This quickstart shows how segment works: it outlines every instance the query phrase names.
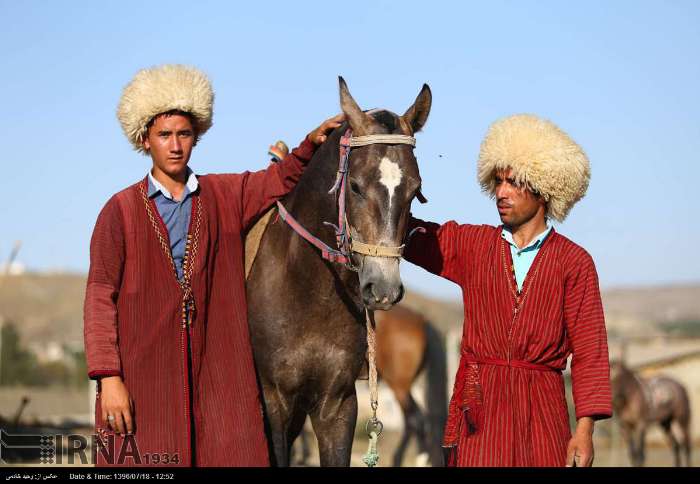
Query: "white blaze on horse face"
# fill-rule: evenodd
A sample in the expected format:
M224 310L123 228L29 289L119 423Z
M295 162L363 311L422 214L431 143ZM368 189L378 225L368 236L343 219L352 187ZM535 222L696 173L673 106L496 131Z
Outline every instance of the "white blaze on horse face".
M377 242L378 244L391 246L395 245L392 235L395 231L392 226L391 215L391 208L392 200L395 190L400 185L403 175L400 165L388 157L384 156L380 161L379 168L380 175L379 182L386 187L388 194L386 217L386 225ZM365 257L365 266L372 267L380 274L381 279L393 287L397 287L401 284L399 268L399 259L395 258L381 257Z
M398 164L385 156L381 160L379 165L380 175L380 182L387 188L388 194L388 207L390 210L393 195L396 188L401 183L402 175L402 171Z

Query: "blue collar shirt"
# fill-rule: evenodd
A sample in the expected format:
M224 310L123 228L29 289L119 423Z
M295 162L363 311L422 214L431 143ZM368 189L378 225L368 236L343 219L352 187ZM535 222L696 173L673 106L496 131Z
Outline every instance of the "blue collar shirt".
M187 171L187 181L180 201L176 200L170 192L148 172L148 197L154 200L157 209L168 231L171 253L176 267L178 278L183 279L183 264L191 215L192 203L192 194L198 190L198 179L188 166Z
M507 241L510 247L513 264L518 291L522 290L524 281L535 258L542 244L553 228L547 219L546 222L546 229L532 240L526 247L519 248L515 242L512 234L509 229L504 226L501 235L502 238Z

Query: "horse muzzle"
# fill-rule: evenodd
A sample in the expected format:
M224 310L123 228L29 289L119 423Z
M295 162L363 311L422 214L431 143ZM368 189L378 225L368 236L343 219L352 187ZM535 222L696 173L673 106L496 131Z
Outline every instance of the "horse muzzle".
M366 307L371 310L388 310L402 299L404 294L404 287L400 279L399 264L398 259L375 257L365 257L359 275L362 299Z

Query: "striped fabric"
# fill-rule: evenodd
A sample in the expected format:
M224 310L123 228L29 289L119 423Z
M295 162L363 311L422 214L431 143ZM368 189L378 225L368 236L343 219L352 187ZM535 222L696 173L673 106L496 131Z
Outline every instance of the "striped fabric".
M294 187L315 148L306 140L282 162L262 171L251 173L201 176L194 206L201 202L203 218L193 270L192 285L197 310L191 329L183 329L181 323L181 292L172 267L157 238L136 184L113 196L98 216L91 243L91 258L84 309L84 336L89 376L121 375L134 403L136 428L135 437L139 458L127 457L121 465L158 465L167 464L209 466L265 466L270 463L248 329L244 279L242 235L255 218ZM96 431L112 439L101 417L100 396L98 391L96 410ZM117 436L116 442L117 456L123 439ZM187 354L188 338L192 348L191 361ZM109 464L98 455L99 465Z
M463 225L450 221L443 225L412 219L409 230L420 225L428 230L414 236L404 255L407 260L460 285L463 293L464 315L462 355L471 355L470 360L495 361L500 364L460 364L461 368L477 368L474 377L466 370L457 375L446 428L446 446L453 446L452 466L564 466L570 432L562 371L566 368L567 358L572 355L571 369L576 417L609 418L612 414L607 339L596 270L592 259L586 251L555 231L545 240L524 282L520 306L516 304L511 252L500 235L502 227ZM462 388L477 388L471 405L465 405ZM475 428L470 425L477 399L480 403L479 425ZM549 367L554 371L543 371L528 367L527 363ZM502 363L510 360L524 363L509 366Z

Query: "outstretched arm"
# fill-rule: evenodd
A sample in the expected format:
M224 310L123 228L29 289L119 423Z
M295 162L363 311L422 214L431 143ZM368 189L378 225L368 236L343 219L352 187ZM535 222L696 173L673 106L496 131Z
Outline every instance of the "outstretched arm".
M305 138L303 142L282 160L261 171L244 173L243 176L241 193L242 197L242 209L241 226L246 231L252 222L273 204L276 200L290 192L296 184L301 176L306 165L312 157L317 147L326 140L328 132L340 126L344 119L344 115L338 115L325 121Z
M411 217L408 229L408 233L421 226L425 231L416 231L410 241L404 253L404 258L410 262L417 265L434 274L438 275L461 285L463 278L463 265L459 261L460 252L464 250L464 241L460 235L459 225L454 220L441 225Z

